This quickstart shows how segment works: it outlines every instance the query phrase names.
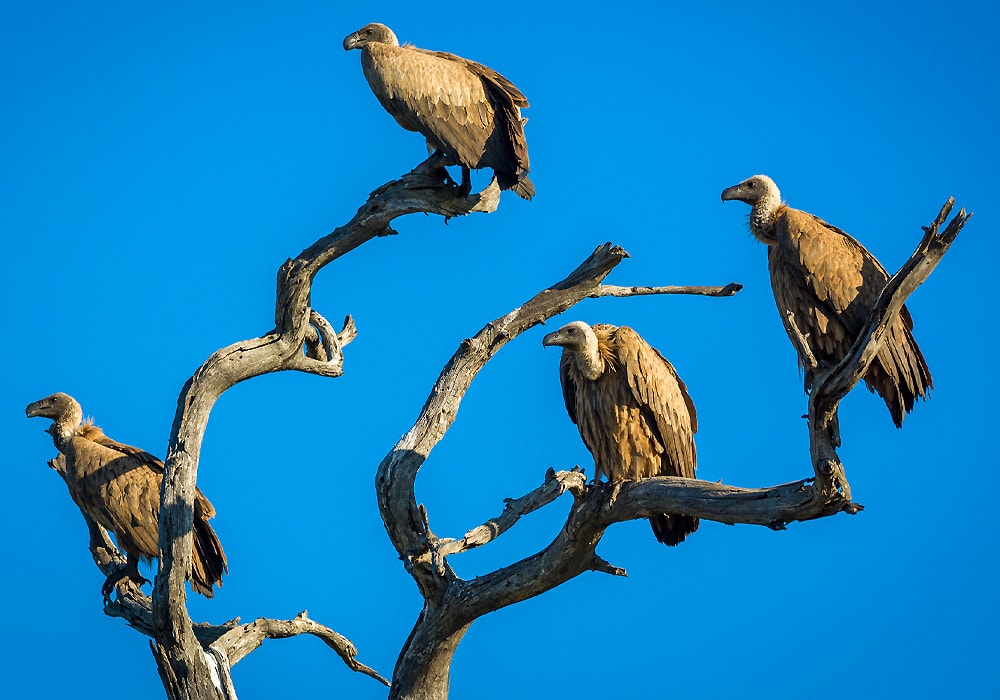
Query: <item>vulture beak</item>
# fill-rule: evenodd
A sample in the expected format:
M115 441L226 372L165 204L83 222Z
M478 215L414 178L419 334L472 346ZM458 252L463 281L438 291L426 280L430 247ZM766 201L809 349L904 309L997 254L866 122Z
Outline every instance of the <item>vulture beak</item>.
M560 331L556 331L548 334L543 337L542 342L543 347L554 346L561 345L560 340Z
M733 200L740 200L740 189L741 185L734 185L723 190L721 194L721 199L723 202Z
M44 407L44 400L34 402L28 405L25 410L27 419L38 416Z
M347 36L343 41L343 46L345 51L347 51L356 48L358 42L358 38L357 31Z

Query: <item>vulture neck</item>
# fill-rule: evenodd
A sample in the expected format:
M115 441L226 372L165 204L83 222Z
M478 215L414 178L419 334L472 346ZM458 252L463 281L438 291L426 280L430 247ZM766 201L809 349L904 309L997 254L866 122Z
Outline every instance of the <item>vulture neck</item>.
M53 424L49 429L56 447L61 451L64 446L77 434L83 419L82 408L77 404L73 404L69 410L53 420Z
M582 347L574 350L574 356L578 367L583 375L587 380L594 381L601 377L604 372L605 366L605 362L600 351L600 345L597 337L592 331L586 334L586 341Z
M757 239L766 244L771 244L775 242L774 231L774 226L777 212L781 205L780 193L776 187L770 187L752 206L749 222L751 232Z

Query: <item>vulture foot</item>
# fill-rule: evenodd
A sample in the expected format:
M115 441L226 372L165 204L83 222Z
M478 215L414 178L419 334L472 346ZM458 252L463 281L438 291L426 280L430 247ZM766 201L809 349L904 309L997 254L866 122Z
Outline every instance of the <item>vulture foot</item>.
M138 573L138 569L130 565L126 565L108 576L102 587L102 593L105 603L109 603L111 599L111 594L117 584L126 578L131 579L138 587L150 582Z

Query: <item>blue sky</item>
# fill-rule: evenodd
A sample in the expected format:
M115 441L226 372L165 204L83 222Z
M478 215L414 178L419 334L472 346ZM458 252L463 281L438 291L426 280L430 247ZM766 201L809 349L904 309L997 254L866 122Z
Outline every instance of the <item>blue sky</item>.
M82 520L46 461L55 454L42 421L23 418L24 405L55 391L70 392L111 436L163 456L181 384L213 350L272 329L275 274L281 263L350 218L374 188L414 167L426 154L420 136L402 131L378 105L341 38L371 20L388 23L402 40L482 61L508 76L530 98L527 133L537 197L529 203L505 193L498 212L450 221L417 215L396 221L399 236L374 240L324 269L315 283L313 305L333 321L351 312L360 330L339 380L283 372L238 385L218 401L206 433L198 482L220 512L215 522L232 570L214 601L191 598L195 620L293 616L303 609L356 642L361 660L388 676L420 607L420 598L385 535L372 489L376 465L412 424L436 376L462 339L565 275L605 240L623 245L632 255L607 281L616 284L721 284L739 280L746 289L733 299L667 297L587 300L559 319L632 325L673 361L699 407L699 477L744 486L774 485L810 475L801 382L768 287L764 248L747 233L745 205L718 201L722 189L760 171L774 177L788 202L853 233L892 271L904 262L948 195L977 213L937 270L908 302L936 390L896 431L881 401L859 388L842 405L843 460L862 514L791 525L786 532L706 523L686 544L667 551L641 521L612 527L598 550L630 578L593 574L474 623L454 658L452 697L793 697L982 697L997 696L996 520L987 489L996 466L990 396L999 388L990 364L998 317L991 297L997 257L998 16L990 3L793 3L656 3L429 6L410 3L174 3L169 6L7 2L0 11L0 209L8 263L0 284L8 302L0 415L11 485L1 517L12 546L0 589L8 624L3 680L10 697L104 697L118 683L140 698L163 693L145 638L100 611L101 576L90 560ZM459 536L541 483L546 469L593 465L561 403L555 350L542 348L539 327L506 346L475 381L452 428L417 477L417 492L440 536ZM233 669L241 700L319 693L378 699L385 689L347 668L315 638L269 642ZM475 576L536 551L554 537L568 504L558 501L490 546L450 560L461 576Z

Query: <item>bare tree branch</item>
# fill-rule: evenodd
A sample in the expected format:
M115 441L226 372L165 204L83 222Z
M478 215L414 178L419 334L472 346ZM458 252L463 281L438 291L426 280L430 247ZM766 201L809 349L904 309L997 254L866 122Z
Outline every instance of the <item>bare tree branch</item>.
M211 645L215 649L224 655L230 665L234 665L261 645L264 639L276 639L287 638L303 634L310 634L317 637L338 654L351 669L369 676L388 686L388 681L374 670L356 660L357 650L349 640L335 631L308 618L307 611L303 611L291 620L280 620L260 618L251 623L241 625L230 630Z
M546 474L544 483L533 491L517 499L507 499L503 513L466 533L460 540L441 540L437 546L438 552L443 556L460 553L483 545L495 539L511 528L520 518L552 502L568 490L576 496L582 496L585 489L586 478L580 469L556 472L550 469Z
M603 279L627 254L622 248L607 243L599 247L564 280L543 291L517 309L490 323L472 338L463 341L460 348L444 368L414 426L397 444L379 466L376 476L376 487L380 510L391 540L404 561L413 561L414 557L428 550L413 490L416 474L429 453L453 423L461 400L476 374L495 353L512 338L570 307L597 289ZM448 568L443 578L416 566L412 572L425 598L434 598L443 594L448 580L455 578Z
M152 604L157 663L170 699L221 697L223 692L215 684L186 609L185 580L191 567L193 503L201 443L212 407L221 394L239 382L267 373L291 369L327 376L341 375L343 355L335 349L357 333L349 322L335 341L325 320L310 307L312 279L327 264L377 236L393 234L390 224L398 216L419 212L442 214L445 218L477 211L491 211L497 207L499 189L494 182L482 192L462 198L455 187L444 184L443 159L433 156L405 176L378 189L347 224L314 243L293 260L288 260L278 271L274 329L263 336L231 345L211 355L182 389L170 437L161 494L158 571L153 588Z
M544 484L519 502L516 508L457 541L443 541L431 536L424 509L416 504L413 487L417 472L433 448L454 422L460 402L478 372L506 342L588 297L603 296L602 280L628 253L609 243L599 247L567 278L534 296L528 302L490 323L464 342L442 371L413 428L397 444L380 465L375 479L380 510L390 537L425 599L424 609L401 654L395 670L390 698L447 697L451 656L471 622L482 614L538 594L588 569L623 575L624 571L605 562L594 551L607 524L593 527L593 513L585 505L595 501L589 497L575 503L569 520L553 544L540 554L471 582L461 581L448 564L442 551L458 552L494 538L516 522L524 508L535 507L534 501L555 500L557 484ZM624 288L609 288L608 296L630 296ZM645 290L669 288L637 287L637 294L652 293Z
M723 286L660 286L656 287L642 286L625 286L603 285L595 292L587 296L592 299L607 296L620 297L647 295L682 294L687 295L699 295L717 297L732 296L742 290L743 285L736 282Z

